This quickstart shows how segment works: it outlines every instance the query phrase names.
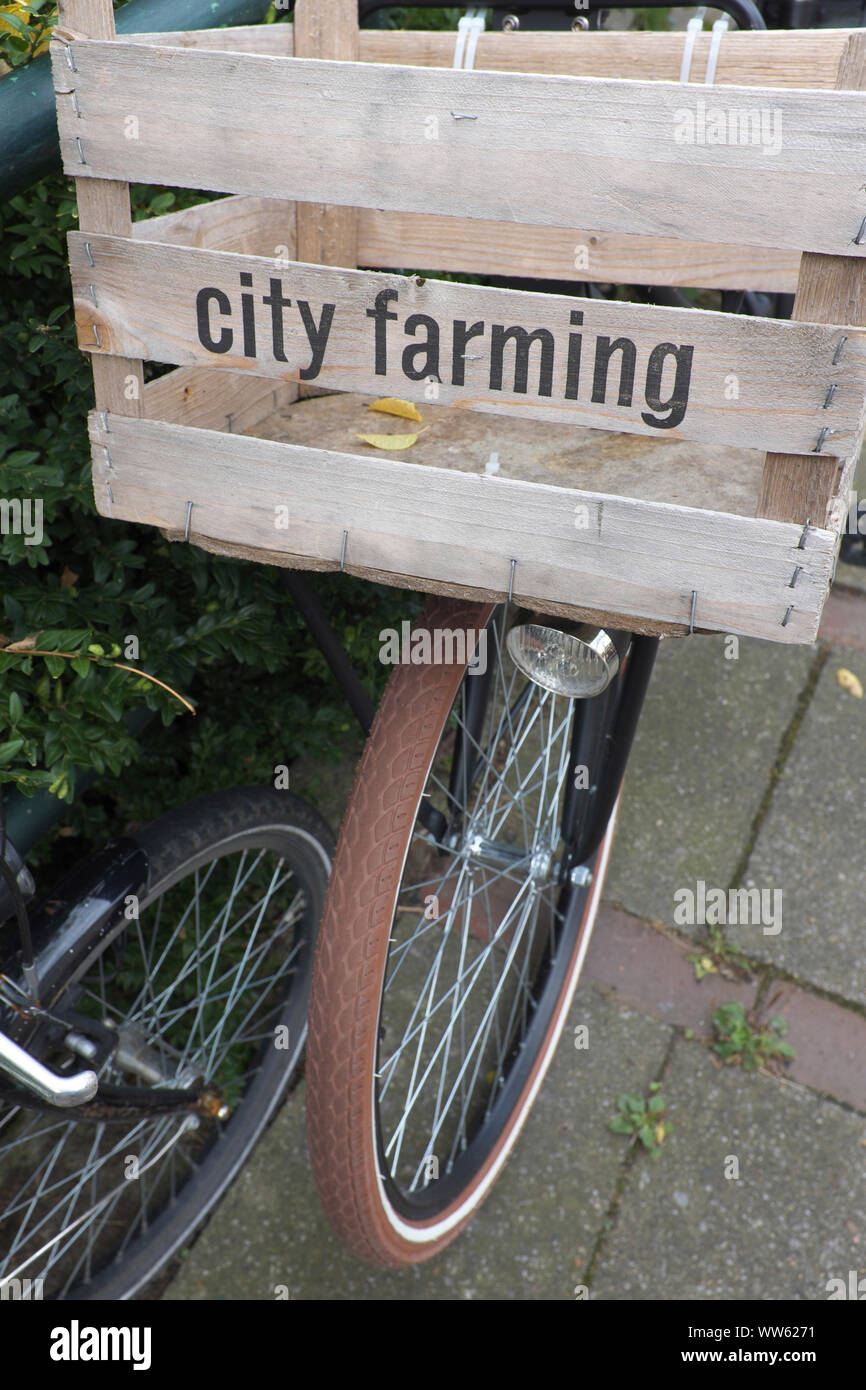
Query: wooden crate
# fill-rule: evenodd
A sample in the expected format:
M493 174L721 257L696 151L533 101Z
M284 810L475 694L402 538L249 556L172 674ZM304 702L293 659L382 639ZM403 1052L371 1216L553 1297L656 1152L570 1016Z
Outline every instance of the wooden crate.
M472 73L451 71L454 35L357 32L354 0L298 4L295 24L115 39L110 0L67 0L52 50L64 168L77 179L81 229L68 242L80 346L92 355L98 405L90 420L96 502L102 515L153 525L210 550L303 569L344 569L378 581L483 599L506 594L547 612L592 618L647 632L728 631L788 642L813 641L829 585L866 414L866 189L866 36L854 31L726 34L714 88L678 82L683 36L644 34L485 34ZM544 279L797 291L792 322L436 280L437 271ZM231 196L132 226L127 180L220 191ZM417 401L427 429L399 455L363 445L357 436L391 428L366 406L380 395ZM142 362L170 363L176 369L144 386ZM692 72L702 75L709 35L699 37Z

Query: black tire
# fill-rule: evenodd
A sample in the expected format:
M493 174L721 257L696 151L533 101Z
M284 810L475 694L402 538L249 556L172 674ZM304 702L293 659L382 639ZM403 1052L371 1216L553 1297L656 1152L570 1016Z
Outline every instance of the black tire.
M110 1300L129 1298L146 1284L215 1206L297 1077L305 1043L313 953L333 852L331 830L313 808L290 794L260 787L210 794L162 816L134 837L149 854L150 876L137 921L119 926L76 988L83 1013L107 1005L122 1030L146 1031L147 1056L158 1059L166 1087L180 1083L165 1070L197 1072L232 1100L229 1119L189 1117L188 1112L110 1124L0 1108L0 1277L43 1278L43 1297ZM64 1147L51 1171L65 1204L77 1182L77 1196L56 1227L47 1224L22 1240L22 1193L32 1195L33 1172L22 1175L21 1154L39 1153L38 1145ZM20 1268L58 1228L67 1230L68 1252L59 1241L41 1258ZM111 1057L100 1073L103 1080L131 1085ZM95 1201L103 1204L74 1237L69 1224ZM140 1176L128 1183L124 1163L137 1156ZM172 914L192 887L194 896L177 923ZM242 1016L241 1024L222 1047L227 1022ZM262 882L266 895L247 912L243 911ZM12 1160L8 1136L17 1136L28 1126ZM82 1152L93 1171L82 1187ZM42 1134L49 1123L63 1138L49 1141ZM221 886L236 863L231 889ZM131 995L130 1020L122 1012ZM204 918L219 903L208 927ZM118 1232L106 1235L109 1219Z

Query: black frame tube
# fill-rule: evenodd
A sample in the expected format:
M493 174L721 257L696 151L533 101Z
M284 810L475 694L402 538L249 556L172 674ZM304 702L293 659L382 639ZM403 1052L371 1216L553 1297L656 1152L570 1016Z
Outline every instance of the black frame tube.
M282 582L296 605L316 644L320 649L340 689L365 735L369 734L376 712L376 707L363 685L358 674L330 624L309 581L298 571L286 570L281 573Z
M487 6L501 13L515 14L518 18L539 11L560 12L574 18L607 10L634 8L627 0L587 0L580 10L576 10L573 2L556 4L554 0L521 0L511 6ZM713 8L721 10L734 19L740 29L766 29L766 24L754 0L714 0ZM362 23L376 12L397 8L413 9L427 7L426 0L405 0L401 5L383 5L380 0L359 0L359 15ZM643 8L692 8L687 3L672 4L670 0L645 0Z

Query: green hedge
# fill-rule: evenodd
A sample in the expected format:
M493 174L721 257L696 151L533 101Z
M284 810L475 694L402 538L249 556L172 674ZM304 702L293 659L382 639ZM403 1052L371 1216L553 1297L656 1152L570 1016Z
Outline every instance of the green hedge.
M156 814L165 806L207 789L272 778L274 766L305 754L326 758L352 727L352 718L272 568L212 556L191 546L167 543L156 530L104 520L93 509L86 416L93 403L89 360L76 348L64 235L76 222L75 206L65 179L47 179L0 210L0 499L41 499L44 540L32 545L24 534L4 534L0 648L35 636L38 649L77 653L77 657L25 657L0 650L0 781L31 795L42 787L70 799L73 766L106 774L98 796L73 812L70 824L95 835ZM385 679L377 658L379 629L418 607L416 597L335 575L316 578L331 618L373 694ZM124 657L130 635L139 639L139 666L195 702L195 717L162 689L110 663ZM135 215L154 215L173 205L177 194L142 188L132 190ZM123 716L144 703L162 717L137 740L127 734Z

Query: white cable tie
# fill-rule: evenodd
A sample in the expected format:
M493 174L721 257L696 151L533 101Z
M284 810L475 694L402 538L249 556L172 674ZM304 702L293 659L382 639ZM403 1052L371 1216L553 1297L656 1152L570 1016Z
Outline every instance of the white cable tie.
M486 7L472 7L459 21L453 66L454 70L464 70L468 71L473 70L478 41L486 26Z
M485 9L481 8L477 13L469 29L464 69L470 71L474 69L476 54L479 40L486 27L485 14Z
M705 85L713 85L717 66L722 37L729 27L728 17L724 16L718 20L713 25L711 42L708 56L705 80Z
M684 85L688 83L689 79L694 49L698 33L702 32L703 20L701 16L695 16L688 21L680 74L680 83Z

